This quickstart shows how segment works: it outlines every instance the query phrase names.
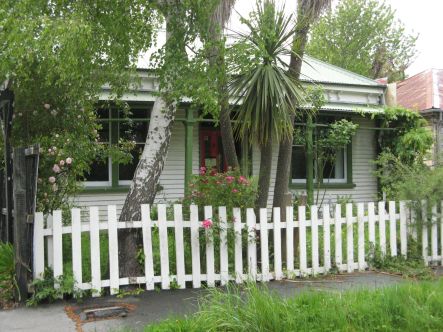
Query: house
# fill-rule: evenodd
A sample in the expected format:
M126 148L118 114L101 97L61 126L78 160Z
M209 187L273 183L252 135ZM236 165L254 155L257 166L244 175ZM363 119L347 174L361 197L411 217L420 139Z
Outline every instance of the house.
M322 86L327 101L321 111L319 118L326 122L341 118L351 119L360 126L350 145L338 152L336 164L329 167L328 176L324 176L320 189L320 195L325 203L335 202L338 197L346 196L356 202L374 200L377 193L377 180L373 174L374 168L372 161L376 156L376 125L369 115L383 111L384 97L386 86L375 81L307 56L302 68L301 80L305 86L315 84ZM183 198L187 182L192 174L198 174L201 165L223 171L225 167L222 151L220 132L211 119L201 118L198 111L184 104L179 107L173 129L169 152L161 178L156 202L173 202ZM158 88L155 79L145 70L138 70L142 83L139 89L126 94L123 98L131 105L132 111L131 120L134 130L129 134L136 143L138 148L134 152L134 162L130 165L118 165L109 160L105 163L95 165L85 184L85 189L75 200L79 206L99 206L103 215L106 213L105 206L109 204L116 204L119 210L124 201L132 175L135 169L139 152L142 150L148 128L149 111L155 99L153 93ZM119 116L119 111L115 109L100 109L98 114L103 127L101 135L104 142L117 142L119 138L127 135L128 120ZM295 195L302 195L305 191L306 182L305 177L306 168L303 147L294 145L293 155L297 162L293 164L290 186ZM248 146L238 141L237 148L242 165L248 165L252 175L258 175L260 154L258 146ZM275 145L269 202L272 204L278 149ZM101 98L106 101L110 91L104 88Z
M401 82L397 83L396 96L397 105L410 109L418 111L427 121L432 130L434 137L434 144L432 154L432 160L434 164L441 161L443 149L443 69L428 69Z

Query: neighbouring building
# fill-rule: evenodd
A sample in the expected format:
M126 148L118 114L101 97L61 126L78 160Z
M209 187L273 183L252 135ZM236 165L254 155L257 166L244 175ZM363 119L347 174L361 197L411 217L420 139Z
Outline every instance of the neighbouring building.
M418 111L428 122L434 136L434 142L432 154L432 160L434 164L441 161L443 149L443 115L442 111L443 103L443 69L428 69L401 82L397 83L397 105L410 109Z
M377 193L377 180L373 174L374 166L372 162L376 156L376 127L375 120L371 119L371 114L382 112L385 102L386 85L307 56L302 67L301 79L305 86L315 84L323 87L327 102L320 112L319 121L326 123L342 118L349 119L360 125L350 145L338 152L335 165L330 166L323 176L319 196L325 204L335 202L337 198L346 196L356 202L375 200ZM101 134L103 142L118 142L119 137L129 137L137 142L133 163L129 165L118 165L110 159L103 163L94 165L88 177L83 191L75 200L79 206L100 206L101 216L106 214L106 205L115 203L120 211L137 163L139 153L143 148L148 127L150 111L155 99L154 93L158 88L156 80L145 70L138 70L142 83L139 88L124 95L123 99L130 104L132 111L130 119L121 115L118 109L99 109L98 114L103 127ZM215 126L213 120L201 117L198 110L190 108L184 103L179 107L173 129L169 152L160 181L156 202L174 202L183 198L187 182L192 174L198 174L200 167L214 168L220 171L225 170L219 128ZM297 161L293 163L290 186L295 196L304 194L306 183L305 177L306 169L303 146L293 145L293 159ZM241 142L237 142L239 157L243 165L248 165L252 175L258 175L260 154L257 146L249 146ZM269 203L272 204L278 149L275 145ZM106 100L109 96L109 91L104 87L101 99ZM128 121L132 122L132 131L128 133Z

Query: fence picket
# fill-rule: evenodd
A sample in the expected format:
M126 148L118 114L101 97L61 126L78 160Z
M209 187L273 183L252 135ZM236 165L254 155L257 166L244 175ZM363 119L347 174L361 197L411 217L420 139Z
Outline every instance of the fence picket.
M168 245L167 222L167 213L165 204L158 204L158 231L159 237L160 259L161 283L162 289L170 289L169 268L169 258Z
M312 205L311 208L311 221L312 249L312 274L315 275L319 272L319 252L318 231L318 208L316 205Z
M401 200L400 205L400 237L401 245L400 243L401 249L401 255L405 257L406 257L407 253L407 207L405 202Z
M61 277L63 274L63 258L62 235L62 215L61 210L57 210L53 212L53 246L54 254L53 252L54 262L53 273L55 278ZM59 288L57 281L54 286L55 288Z
M438 236L437 215L437 207L435 204L432 208L431 223L431 249L432 261L436 261L437 260L438 252Z
M335 226L334 230L335 240L335 262L337 267L339 271L342 271L342 234L341 230L342 228L341 223L342 225L341 212L341 205L337 203L335 211Z
M215 287L215 278L214 247L213 228L209 228L205 229L206 243L206 263L207 285L209 287ZM205 220L210 220L211 222L213 217L212 214L212 206L205 206L204 209Z
M308 274L307 267L307 259L306 236L306 207L304 206L299 206L298 208L299 226L299 241L300 263L300 274L302 277L307 275Z
M425 264L428 264L428 251L429 253L428 246L428 228L427 221L428 223L427 216L427 203L426 201L422 201L422 250L422 254Z
M396 211L396 206L395 201L389 201L389 228L390 244L390 248L391 256L393 257L397 256L397 232Z
M108 205L108 222L109 260L110 291L111 296L119 292L119 269L118 246L117 216L116 207L115 205Z
M281 243L281 229L280 212L280 208L276 206L273 210L274 219L273 221L274 225L274 229L273 233L274 237L274 265L275 279L277 280L281 280L283 276L282 268Z
M142 203L141 207L142 229L143 240L144 256L145 254L144 264L146 284L146 290L154 290L154 266L153 262L152 239L152 232L151 228L152 224L150 214L150 206Z
M249 278L254 281L256 280L257 270L257 259L256 236L256 217L253 209L248 207L247 211L247 215L248 237L248 246L247 250L248 260L248 266Z
M293 207L289 205L286 209L286 267L288 274L288 278L292 277L294 270L294 222Z
M183 218L182 205L176 204L174 206L174 221L175 237L176 259L176 272L177 270L176 280L179 288L184 289L186 285L185 278L185 272L184 253L183 230Z
M228 251L227 224L227 220L226 207L219 207L220 229L220 272L221 286L226 285L229 280L229 268Z
M269 281L269 262L268 239L268 226L267 213L267 209L261 207L260 212L260 234L261 256L261 263L262 281Z
M364 228L365 230L364 221L364 203L358 203L357 207L357 211L358 233L358 266L360 271L362 271L366 268L365 257L365 235Z
M323 235L324 245L323 243L324 249L324 265L325 271L329 271L331 268L331 261L330 240L330 214L329 205L324 205L323 208Z
M385 213L385 203L386 202L382 201L378 203L378 207L379 227L379 233L380 249L383 256L387 255L386 254L386 229L385 222L386 218Z
M92 296L95 297L100 296L101 292L101 273L100 266L101 268L100 259L100 250L99 227L99 211L97 207L90 207L90 243L91 265L91 278Z
M351 273L354 269L354 254L353 233L353 204L351 203L347 203L346 206L346 219L347 241L347 271Z
M201 272L200 256L199 239L199 232L198 207L194 205L190 206L191 230L191 242L192 264L192 280L194 288L201 288L201 280L200 276Z
M33 243L33 279L39 279L43 278L43 275L45 267L44 261L45 253L44 242L45 240L43 232L44 226L44 218L43 213L39 212L35 214L34 230Z
M234 247L235 263L234 261L235 269L235 279L237 283L243 283L243 269L242 246L242 231L241 216L241 212L239 208L234 208L233 211L234 222L235 242Z
M411 217L410 224L409 226L411 235L414 240L414 241L418 241L417 220L416 211L413 206L411 206L410 213L411 213Z
M374 202L369 202L368 205L368 235L371 253L370 252L371 256L373 256L373 252L375 248L376 244L375 235L375 206Z
M53 254L54 254L53 241L53 237L52 235L47 237L47 265L48 267L53 269L53 263L54 259ZM53 218L52 214L48 214L46 224L46 228L49 229L53 229Z
M81 238L81 210L77 208L71 209L72 240L72 253L73 275L74 279L77 285L82 286L82 261Z

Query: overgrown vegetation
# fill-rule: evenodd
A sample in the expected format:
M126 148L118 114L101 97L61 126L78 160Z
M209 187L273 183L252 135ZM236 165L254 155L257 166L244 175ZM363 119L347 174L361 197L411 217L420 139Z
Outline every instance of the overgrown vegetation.
M10 305L14 298L14 292L16 287L15 274L14 255L13 246L10 244L0 242L0 309L6 307Z
M58 299L71 298L81 299L86 293L77 287L76 286L76 282L72 274L65 274L57 278L54 278L52 269L47 268L44 273L43 278L34 280L32 284L34 291L33 295L27 300L26 304L29 306L34 306L38 304L52 302Z
M338 293L311 291L287 299L260 287L249 285L242 289L234 287L230 288L226 291L217 289L210 292L209 296L202 300L199 307L199 312L186 318L178 319L172 319L146 327L144 331L332 331L437 331L443 329L443 281L438 282L408 283L393 287L371 290L367 289Z

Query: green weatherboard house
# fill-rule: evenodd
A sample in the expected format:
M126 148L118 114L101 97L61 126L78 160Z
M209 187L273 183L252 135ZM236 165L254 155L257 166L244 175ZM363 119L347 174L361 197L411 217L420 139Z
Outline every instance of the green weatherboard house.
M381 112L385 103L386 86L373 80L307 56L302 67L301 79L304 85L315 84L320 85L325 92L326 103L318 116L318 122L327 124L337 119L346 118L360 125L349 146L337 152L336 165L326 165L320 188L325 203L333 203L341 196L348 196L355 202L375 200L377 190L377 180L373 174L374 166L371 161L376 158L376 125L369 115L377 112ZM192 174L198 174L200 166L221 171L225 169L222 151L220 132L211 119L201 119L197 110L191 109L184 103L177 113L172 133L169 152L160 181L159 191L156 198L157 202L173 202L183 198L187 181ZM82 207L99 206L101 215L106 216L106 205L115 204L120 209L123 203L138 160L138 155L143 148L148 128L150 109L155 99L154 93L158 85L148 71L140 69L139 73L142 83L138 89L124 95L123 99L130 104L132 112L132 122L131 139L136 140L137 146L134 152L134 162L130 165L118 165L109 160L105 163L95 164L87 179L84 191L75 198L77 204ZM103 128L100 136L107 142L117 142L119 138L128 135L128 121L126 117L120 119L118 110L110 109L99 109L99 115ZM303 195L306 191L306 168L304 146L293 144L293 159L298 161L293 165L290 183L291 189L295 195ZM243 165L248 165L252 175L258 175L260 154L257 147L237 142L239 156ZM277 162L278 148L274 148L274 166L268 204L272 204L273 187ZM107 99L111 93L108 89L104 88L101 97L102 101Z

